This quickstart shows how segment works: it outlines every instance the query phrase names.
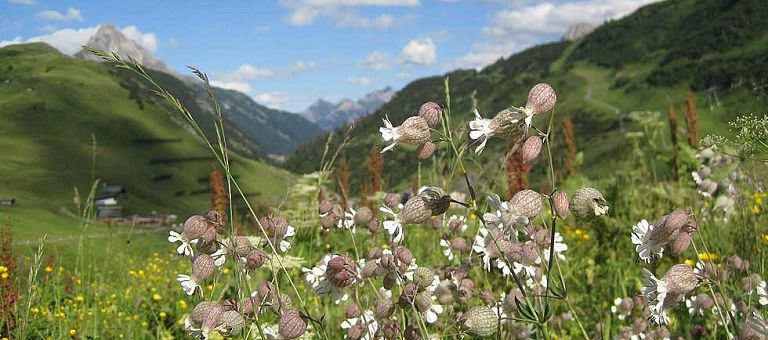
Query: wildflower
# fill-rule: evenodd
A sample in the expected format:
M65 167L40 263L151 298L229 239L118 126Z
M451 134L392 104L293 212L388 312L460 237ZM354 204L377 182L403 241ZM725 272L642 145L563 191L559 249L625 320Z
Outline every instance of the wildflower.
M686 307L688 308L689 314L693 315L695 314L704 315L704 311L711 309L714 305L714 301L707 293L702 293L696 296L685 300Z
M466 223L466 217L464 216L451 215L448 220L448 226L451 231L456 232L464 232L467 230L468 226Z
M214 260L210 255L200 254L195 259L193 262L192 271L192 275L178 275L177 279L181 284L183 289L187 295L193 295L195 291L205 279L209 277L213 272L215 265Z
M585 187L577 190L572 197L570 203L570 211L578 220L591 221L600 216L607 214L609 207L603 195L596 189Z
M363 206L358 209L353 215L354 223L357 225L363 226L369 224L369 223L373 217L373 213L369 207Z
M458 321L461 329L473 335L481 337L489 337L497 332L498 328L498 322L499 318L492 308L482 306L472 308L462 315Z
M419 145L416 151L416 155L419 160L425 160L431 158L434 153L436 149L436 145L432 142L431 141L427 141Z
M436 297L432 295L432 292L428 291L423 291L416 296L413 300L416 308L422 315L424 319L427 323L433 323L437 321L439 314L443 313L443 308L441 305L434 303L436 301Z
M565 260L565 256L561 253L567 251L568 247L563 241L562 235L558 232L555 233L554 251L555 255L561 260ZM548 262L551 252L549 248L549 244L547 244L544 253L544 259ZM587 235L589 234L584 234Z
M625 320L631 313L634 306L634 300L631 298L619 298L617 297L614 301L614 306L611 307L611 312L618 315L617 316L619 320Z
M158 312L160 313L158 314L161 319L163 319L167 317L167 313L164 311L160 311L162 312Z
M759 298L759 304L764 306L768 304L768 290L766 286L766 281L761 281L755 288L754 292L755 291Z
M50 273L54 270L49 266L46 266L44 269L46 273Z
M241 334L245 321L241 314L234 310L230 310L224 312L221 317L221 324L215 329L219 330L222 335L229 337L235 337Z
M534 218L540 214L543 208L543 202L540 194L532 190L523 190L516 193L509 202L509 205L513 213L518 216L524 216L530 219Z
M312 268L303 268L302 271L305 275L305 279L320 296L331 294L334 303L338 304L342 301L346 301L349 297L343 288L352 284L356 279L356 268L353 261L342 255L334 255L328 254L323 257L318 265ZM341 258L338 260L333 260L337 258Z
M562 219L564 219L567 217L569 210L569 206L568 197L566 193L562 191L558 191L553 194L554 208L557 216Z
M306 318L296 309L292 309L282 313L281 318L280 316L278 331L280 336L285 339L294 339L299 337L306 332L307 324Z
M664 310L679 302L698 285L698 279L691 268L683 264L678 264L671 267L661 279L657 279L650 271L643 269L643 281L644 287L642 290L644 302L651 314L651 319L656 323L660 325L668 323L668 319Z
M382 139L389 144L380 152L385 152L394 148L398 141L408 144L419 145L429 140L430 134L428 122L424 118L417 116L407 118L399 127L393 127L393 126L388 117L383 118L384 126L379 128L382 138Z
M432 102L424 102L419 109L418 115L424 119L427 123L430 128L435 128L440 123L443 111L439 104Z
M512 140L519 138L524 134L531 122L532 114L524 109L512 107L504 110L498 113L491 119L486 119L481 117L477 109L474 109L475 119L469 123L470 133L469 137L473 140L479 140L480 144L476 147L475 152L479 154L483 151L488 139L495 136Z
M340 229L350 229L354 235L356 232L356 227L357 223L355 223L355 217L357 214L356 210L351 207L344 213L343 218L340 218L337 222L336 227Z
M162 298L160 294L155 293L154 295L153 293L152 299L153 301L158 302L162 300Z
M169 232L168 241L172 243L180 242L181 243L176 250L179 255L191 256L195 255L192 246L198 243L198 239L203 236L206 231L209 227L207 220L202 215L193 215L186 220L183 227L182 234L172 230Z
M718 255L713 253L705 252L701 252L703 253L699 253L698 256L699 260L703 262L712 262L718 259Z
M267 257L263 252L257 249L253 249L244 257L240 260L245 263L245 266L249 269L254 270L260 268L265 262Z
M75 329L70 329L68 332L69 335L73 337L77 335L78 333L79 332Z
M529 164L535 160L538 156L541 151L542 146L543 142L542 138L538 136L531 136L527 138L522 147L521 153L522 155L522 160L524 164Z
M347 333L358 332L360 336L349 336L349 338L370 340L373 339L378 329L378 323L375 319L374 312L370 310L366 310L361 313L358 308L358 315L354 316L346 315L349 317L341 323L341 328L349 331Z
M768 326L761 316L761 315L753 311L748 316L743 326L744 329L742 331L744 338L752 339L754 338L759 339L768 336Z
M280 216L276 217L272 218L265 217L261 219L261 224L264 228L267 235L270 239L273 245L282 252L286 252L292 245L285 239L295 236L296 233L295 228L290 225L286 219Z

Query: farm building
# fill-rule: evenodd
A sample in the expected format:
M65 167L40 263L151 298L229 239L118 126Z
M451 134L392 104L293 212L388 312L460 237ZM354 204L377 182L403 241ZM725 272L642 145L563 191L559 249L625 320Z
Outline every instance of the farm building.
M96 196L95 201L96 210L98 218L115 218L122 217L122 208L119 204L118 200L126 194L126 191L124 187L120 185L108 185L104 184L99 190Z

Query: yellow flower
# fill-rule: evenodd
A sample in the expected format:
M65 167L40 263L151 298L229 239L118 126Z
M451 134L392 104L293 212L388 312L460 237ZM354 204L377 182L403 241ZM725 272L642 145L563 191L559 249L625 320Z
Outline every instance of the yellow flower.
M163 319L167 317L167 313L163 311L162 310L159 314L159 316L162 320Z
M683 262L690 267L694 267L695 265L695 261L690 259L687 259Z
M765 234L761 235L761 238L764 243L768 245L768 234Z
M761 211L761 208L757 205L753 205L752 210L753 214L756 215L760 215Z
M230 272L229 268L224 268L222 272L224 273L222 274L228 274Z
M77 295L76 297L76 301L78 302L82 302L84 301L84 297L81 295Z
M587 241L589 241L591 239L591 235L587 233L584 233L582 236L582 240Z
M77 335L77 330L73 329L70 329L68 333L71 336L73 336Z
M162 299L161 295L156 293L152 296L153 301L158 302Z
M717 260L718 256L717 254L705 252L701 252L703 253L699 253L698 256L699 260L703 262L711 262Z
M51 273L53 270L53 268L49 266L46 266L44 270L45 270L46 273Z
M142 320L141 325L143 328L147 328L148 327L148 323L147 321L143 321Z
M326 249L330 249L331 248L330 244L326 243L325 246Z
M185 309L189 306L187 306L187 302L184 300L179 300L178 304L181 309Z
M5 279L7 279L9 277L9 273L5 272L4 271L1 275L0 273L0 278Z
M206 286L206 288L208 291L212 291L213 289L213 285L210 284Z
M38 314L39 312L39 308L35 307L33 307L32 306L31 311L34 314Z
M470 219L475 220L477 219L477 215L475 213L471 213L469 216Z
M0 265L0 273L4 273L8 271L8 268L6 266Z

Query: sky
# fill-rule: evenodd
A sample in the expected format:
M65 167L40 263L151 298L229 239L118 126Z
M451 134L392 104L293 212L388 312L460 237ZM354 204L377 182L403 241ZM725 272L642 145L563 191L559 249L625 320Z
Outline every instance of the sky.
M0 0L0 46L33 41L44 41L68 54L75 54L101 24L110 23L178 71L186 73L186 65L195 66L207 73L217 86L239 90L268 106L293 112L301 112L319 98L335 102L343 98L357 99L372 91L389 86L399 89L417 78L442 74L458 68L478 69L506 56L538 44L558 40L571 25L584 22L599 25L607 20L619 18L654 0L277 0L209 1L133 0L129 1L23 0Z

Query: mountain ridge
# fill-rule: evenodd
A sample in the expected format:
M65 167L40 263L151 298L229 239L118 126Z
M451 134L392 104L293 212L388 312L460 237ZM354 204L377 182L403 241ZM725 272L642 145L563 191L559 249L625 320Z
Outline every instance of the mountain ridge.
M331 131L345 124L351 123L360 118L368 115L374 112L380 107L388 102L396 95L396 91L387 85L387 87L377 90L368 93L358 100L353 100L345 97L336 103L332 103L324 99L320 98L310 105L307 109L299 114L305 118L317 124L327 131Z

